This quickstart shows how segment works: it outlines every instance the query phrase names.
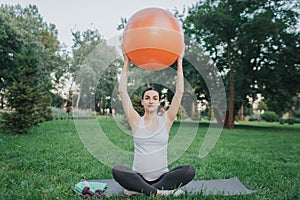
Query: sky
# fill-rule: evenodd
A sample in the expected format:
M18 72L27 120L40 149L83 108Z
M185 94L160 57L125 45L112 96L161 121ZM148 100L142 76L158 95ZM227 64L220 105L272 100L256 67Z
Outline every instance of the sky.
M190 7L198 1L196 0L83 0L10 0L1 0L1 4L5 4L14 5L19 4L24 7L30 4L36 5L45 22L55 24L58 31L58 38L60 42L66 44L69 49L71 48L72 42L71 30L77 30L82 31L90 29L97 29L99 32L105 39L109 39L121 33L116 30L117 27L120 22L121 17L129 19L133 14L142 9L150 7L157 7L172 11L177 8L181 13L184 7Z

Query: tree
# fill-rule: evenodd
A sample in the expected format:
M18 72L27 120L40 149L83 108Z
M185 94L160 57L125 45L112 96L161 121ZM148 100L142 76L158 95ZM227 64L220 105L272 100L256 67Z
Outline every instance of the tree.
M59 42L57 39L57 32L55 25L44 22L36 6L32 5L22 8L20 5L12 6L1 5L0 9L1 13L0 18L1 22L0 29L1 77L1 91L7 98L7 106L13 111L5 115L4 123L5 127L17 133L26 133L30 127L48 119L50 112L48 107L51 103L51 99L50 92L53 88L52 83L54 77L60 78L62 69L65 63L64 57L61 56Z
M74 57L73 59L74 75L74 79L79 88L80 93L78 99L76 106L82 109L89 109L94 110L98 105L98 103L103 104L106 97L110 97L117 82L118 73L118 69L120 66L119 62L117 59L117 53L114 47L109 46L99 33L98 30L87 30L82 33L78 31L73 32L73 39L74 43L73 48L73 53Z
M1 68L0 75L1 107L3 110L4 106L4 92L7 87L13 82L13 76L16 72L17 66L16 67L16 62L14 62L14 57L18 52L19 54L22 44L20 40L16 30L15 31L15 27L12 27L9 23L9 16L4 12L0 12L0 58L1 56L0 63ZM2 11L3 9L2 7L0 10Z
M40 79L39 76L41 68L39 67L38 54L34 47L28 47L23 50L23 54L18 54L16 59L18 62L18 77L20 77L18 81L14 81L11 85L7 87L7 92L5 95L7 98L8 106L14 109L12 113L3 113L4 124L4 128L18 134L23 134L28 132L29 128L42 122L51 119L51 112L48 106L50 101L49 96L49 92L44 84Z
M292 55L292 52L299 52L299 34L295 30L298 18L298 14L292 6L296 6L296 2L267 0L259 1L245 1L231 0L221 1L209 0L207 1L201 1L191 8L184 24L186 32L190 37L196 41L208 51L214 62L222 74L229 96L228 106L227 125L229 129L233 129L234 116L237 110L246 100L248 95L252 95L256 92L262 93L265 98L274 100L275 94L281 91L285 91L286 96L282 100L286 102L299 92L299 56ZM286 88L286 83L282 84L282 80L286 80L285 74L289 74L295 82L291 83L298 89L292 91ZM271 78L265 72L273 74L279 78ZM275 90L276 92L272 94L267 89ZM293 56L289 61L286 58ZM270 102L266 103L271 107Z
M0 9L1 11L1 24L0 28L1 34L0 38L1 68L4 70L1 70L1 90L5 89L5 86L11 84L14 80L14 74L17 74L18 67L14 59L24 46L34 44L39 51L39 55L41 63L40 65L43 69L43 73L40 74L41 78L46 81L53 81L54 83L58 83L65 73L70 70L69 59L66 51L61 47L57 37L57 31L55 25L44 22L35 5L30 5L24 8L19 5L13 6L1 5Z

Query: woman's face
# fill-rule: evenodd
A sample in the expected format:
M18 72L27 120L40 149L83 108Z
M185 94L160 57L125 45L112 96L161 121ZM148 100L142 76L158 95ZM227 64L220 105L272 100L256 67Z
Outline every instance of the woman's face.
M153 90L148 90L150 91L146 91L143 97L142 101L142 105L143 105L146 112L156 112L159 105L160 105L160 101L159 94L157 91Z

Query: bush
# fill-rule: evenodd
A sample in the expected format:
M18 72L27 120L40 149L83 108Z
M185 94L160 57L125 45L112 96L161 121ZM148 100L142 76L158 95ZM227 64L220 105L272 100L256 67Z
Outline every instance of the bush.
M300 118L294 118L294 122L298 124L300 123Z
M300 118L300 111L296 111L295 110L294 115L296 118Z
M271 122L278 121L279 117L276 113L271 111L268 111L263 114L261 116L262 119L268 122Z
M254 116L250 116L248 119L248 121L258 121L259 119L258 118Z
M28 133L30 128L37 125L42 122L52 120L51 110L47 107L50 102L50 99L48 93L44 91L42 85L38 85L34 86L27 84L15 82L7 88L6 96L7 100L7 105L12 108L11 112L7 112L3 113L3 119L1 124L1 128L5 129L6 131L15 133L19 134L23 134Z
M285 122L286 121L282 118L280 118L279 121L280 124L284 124Z
M295 121L293 117L289 117L291 118L288 118L288 123L289 125L293 125Z
M52 114L54 119L64 119L68 118L68 116L67 112L63 109L58 108L54 107L50 107Z
M181 107L180 105L179 110L177 114L177 119L179 120L183 120L188 118L187 112L186 111L184 107L182 105Z
M55 94L51 92L50 94L51 96L51 106L59 108L62 108L65 102L65 101L60 95L56 94Z

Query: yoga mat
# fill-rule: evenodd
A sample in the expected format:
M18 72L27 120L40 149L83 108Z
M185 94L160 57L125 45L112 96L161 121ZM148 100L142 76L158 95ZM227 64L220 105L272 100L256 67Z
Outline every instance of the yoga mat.
M239 179L235 177L233 178L228 179L208 180L194 180L189 183L181 188L183 191L187 191L189 193L194 194L201 193L205 195L226 195L224 196L231 195L250 194L256 191L250 190L245 187L239 180Z
M223 195L227 196L231 195L235 195L250 194L255 192L255 190L250 190L245 187L239 180L239 179L235 177L233 178L228 179L208 180L194 180L182 187L180 189L186 192L191 195L200 193L204 195ZM107 188L105 190L104 194L107 196L119 195L123 195L124 188L117 183L114 179L100 179L98 180L87 180L90 182L98 182L105 183L107 184Z

